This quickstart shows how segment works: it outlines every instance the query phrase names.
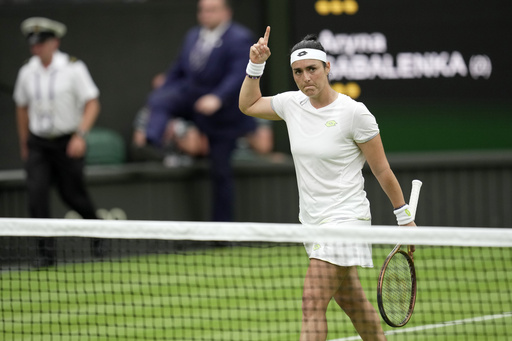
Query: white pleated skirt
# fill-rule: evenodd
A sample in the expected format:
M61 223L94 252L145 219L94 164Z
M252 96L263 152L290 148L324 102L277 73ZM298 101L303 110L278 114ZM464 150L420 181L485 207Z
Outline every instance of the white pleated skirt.
M372 253L372 245L367 243L321 242L309 242L304 244L305 248L309 258L322 260L340 266L357 266L373 268ZM332 227L332 226L353 225L371 225L371 221L357 220L346 220L348 221L334 222L322 225Z

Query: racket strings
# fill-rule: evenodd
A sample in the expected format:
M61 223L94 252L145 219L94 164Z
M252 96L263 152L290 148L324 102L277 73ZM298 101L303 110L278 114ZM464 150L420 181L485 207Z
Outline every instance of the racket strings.
M412 284L411 271L408 260L405 255L401 253L396 253L391 259L384 275L382 289L382 300L385 312L390 321L398 325L402 323L407 317L410 309L412 296Z

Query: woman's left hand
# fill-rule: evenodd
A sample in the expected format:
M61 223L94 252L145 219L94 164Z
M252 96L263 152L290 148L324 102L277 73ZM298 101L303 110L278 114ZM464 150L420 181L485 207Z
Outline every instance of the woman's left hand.
M263 64L270 57L271 53L268 44L269 39L270 35L270 26L267 26L264 36L259 38L258 42L251 47L250 52L250 60L255 64Z

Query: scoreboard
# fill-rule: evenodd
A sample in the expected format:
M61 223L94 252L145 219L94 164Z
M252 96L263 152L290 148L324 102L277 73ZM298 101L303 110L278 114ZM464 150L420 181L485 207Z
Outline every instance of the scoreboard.
M432 0L428 1L406 0L293 0L292 5L294 43L300 40L306 35L312 33L317 34L327 53L331 66L330 80L334 88L355 98L390 99L424 99L497 100L511 102L512 52L509 41L512 28L509 17L512 13L512 2L499 0Z

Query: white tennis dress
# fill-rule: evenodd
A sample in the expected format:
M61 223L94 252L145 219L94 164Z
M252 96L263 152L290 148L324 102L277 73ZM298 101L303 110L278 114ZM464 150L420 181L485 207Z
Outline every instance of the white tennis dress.
M279 94L272 98L272 108L286 122L290 141L290 145L296 171L299 193L299 220L304 224L310 225L333 224L361 224L370 225L371 216L369 203L364 190L364 179L362 175L362 168L365 162L364 156L356 143L364 143L378 135L379 131L375 118L363 104L355 101L348 96L340 94L334 102L325 107L317 109L312 106L308 97L300 91L292 91ZM306 249L310 258L317 258L342 266L360 265L366 267L373 267L370 244L350 244L334 245L327 243L305 243Z

